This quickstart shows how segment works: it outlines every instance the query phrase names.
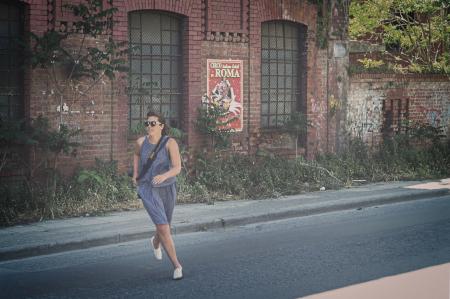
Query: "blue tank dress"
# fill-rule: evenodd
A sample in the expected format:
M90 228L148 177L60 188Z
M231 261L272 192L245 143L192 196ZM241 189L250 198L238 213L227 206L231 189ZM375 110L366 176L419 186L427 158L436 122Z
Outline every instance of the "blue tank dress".
M138 192L143 202L143 204L154 224L170 224L176 200L176 178L172 177L157 185L152 184L153 177L168 171L171 166L170 155L165 145L158 153L151 167L144 176L138 181ZM150 144L147 135L141 147L139 165L139 173L141 172L143 166L147 160L149 154L157 144ZM162 138L170 138L166 136L162 136Z

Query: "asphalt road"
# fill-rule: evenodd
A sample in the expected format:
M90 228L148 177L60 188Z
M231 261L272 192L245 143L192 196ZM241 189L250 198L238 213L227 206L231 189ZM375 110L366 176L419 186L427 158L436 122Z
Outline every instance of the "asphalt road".
M175 236L179 258L183 264L185 278L180 281L171 281L172 268L165 254L161 262L154 259L147 241L136 241L123 244L69 252L0 263L0 298L262 298L295 298L423 268L450 262L450 196L444 197L357 210L345 211L205 232L187 234Z

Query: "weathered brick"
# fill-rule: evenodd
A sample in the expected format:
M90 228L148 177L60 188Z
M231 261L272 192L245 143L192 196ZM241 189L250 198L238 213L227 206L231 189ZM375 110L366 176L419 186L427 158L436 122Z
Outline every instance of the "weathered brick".
M346 129L353 134L361 134L364 139L370 144L379 142L382 136L381 129L383 126L383 101L395 101L396 104L400 100L407 101L409 105L408 114L408 121L417 122L443 127L444 133L449 134L450 120L450 81L446 76L432 75L404 75L382 74L358 74L351 77L347 110L348 123Z
M307 111L312 120L320 125L308 132L308 143L302 145L309 156L327 149L326 139L336 139L336 133L327 132L327 126L321 123L327 115L326 107L327 57L327 50L318 50L315 45L316 17L317 8L307 0L287 0L283 1L263 0L232 0L228 1L208 0L208 8L203 0L145 0L135 1L115 0L114 4L121 9L114 19L119 22L114 26L113 35L115 39L128 41L128 12L143 9L155 9L184 15L188 25L185 29L183 39L185 44L183 61L184 73L184 88L182 129L188 133L187 143L190 148L206 145L206 138L198 133L193 124L201 97L206 91L206 60L210 58L237 59L244 61L243 83L244 107L244 130L234 138L239 145L235 148L241 151L255 151L259 146L267 143L277 135L260 128L260 97L261 23L270 20L287 20L305 24L308 28L308 36ZM82 113L62 116L70 125L78 125L84 130L81 138L83 143L76 161L88 166L97 156L109 159L110 155L119 160L119 164L122 170L129 164L131 139L128 130L128 98L123 90L128 81L126 77L115 80L112 100L109 92L96 90L89 97L78 100L69 105ZM58 121L60 115L55 110L59 103L58 97L48 95L48 90L51 83L47 81L46 73L41 70L33 70L28 73L25 88L27 116L33 117L42 114L50 118L55 125ZM30 1L28 18L31 31L39 34L47 30L47 1ZM219 42L205 40L206 31L213 31L245 34L251 39L245 43ZM65 167L69 170L71 162L75 165L74 159L67 159ZM58 14L57 20L71 19L66 15ZM251 132L255 132L260 137L250 137ZM95 105L90 107L89 102L95 98ZM77 40L73 42L74 48L81 41ZM426 88L423 92L426 98L429 94ZM94 110L94 115L85 113ZM47 95L42 95L42 91L47 91ZM442 93L449 91L444 87ZM330 128L335 128L333 123Z

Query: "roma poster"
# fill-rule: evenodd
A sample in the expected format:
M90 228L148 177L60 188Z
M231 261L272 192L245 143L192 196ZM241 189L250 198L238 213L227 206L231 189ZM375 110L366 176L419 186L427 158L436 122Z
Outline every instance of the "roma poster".
M219 105L227 111L226 119L235 119L225 127L234 131L242 131L243 121L243 82L242 78L243 68L243 60L212 59L207 59L207 95L212 104Z

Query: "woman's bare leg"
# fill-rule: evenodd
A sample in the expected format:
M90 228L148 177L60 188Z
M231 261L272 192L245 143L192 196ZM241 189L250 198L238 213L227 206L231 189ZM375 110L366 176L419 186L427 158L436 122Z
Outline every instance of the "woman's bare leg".
M154 248L159 248L159 247L161 243L161 241L160 241L158 232L156 232L154 236L153 242L152 246L153 244Z
M158 224L157 226L156 224L157 232L157 236L158 240L163 246L172 263L175 268L177 268L181 267L181 265L178 260L176 254L175 246L171 235L170 226L169 224Z

